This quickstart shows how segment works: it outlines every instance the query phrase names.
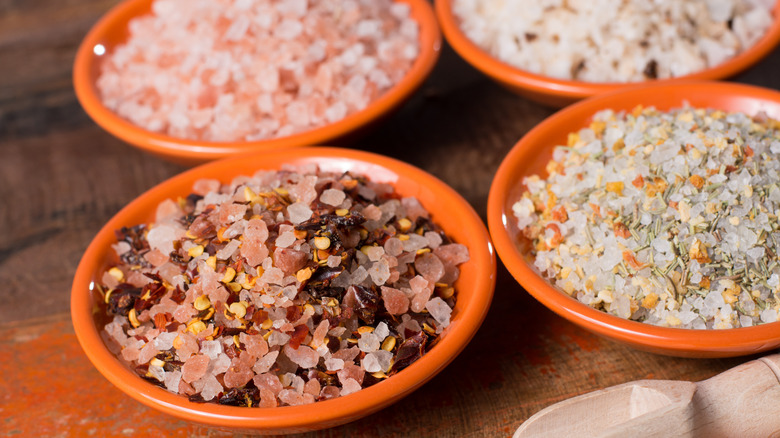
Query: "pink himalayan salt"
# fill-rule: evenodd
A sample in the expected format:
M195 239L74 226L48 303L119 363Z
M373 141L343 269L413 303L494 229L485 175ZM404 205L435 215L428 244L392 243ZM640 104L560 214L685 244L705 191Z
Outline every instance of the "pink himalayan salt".
M185 362L192 355L199 351L199 347L195 336L189 333L180 333L178 336L180 342L177 349L177 353L179 360ZM176 347L176 341L174 341L174 347Z
M260 374L268 372L274 364L279 353L279 351L270 351L256 362L253 369L256 373Z
M155 215L155 223L162 223L181 215L181 209L177 202L171 199L166 199L160 203L157 207Z
M293 348L288 344L284 346L283 353L292 361L302 368L315 368L319 360L319 354L311 348L305 345L301 345L296 349Z
M235 357L232 361L230 368L225 372L223 380L226 387L229 388L234 388L243 386L251 380L252 380L255 374L247 364L239 357Z
M220 181L213 179L198 179L193 185L192 191L196 194L202 196L204 196L210 192L216 192L220 190L221 185Z
M432 295L434 284L422 277L418 275L408 282L414 295L411 301L411 308L413 312L421 312Z
M261 399L257 407L264 408L272 408L278 406L278 402L275 394L267 388L261 387L260 392Z
M321 389L321 385L319 381L315 378L307 381L304 387L304 393L310 394L315 397L319 396Z
M342 396L357 392L362 388L360 383L355 380L351 378L342 381L342 388L340 394Z
M282 402L292 406L314 403L315 399L312 394L304 393L300 393L294 390L290 389L283 389L279 394L279 400Z
M267 354L269 350L268 344L267 343L263 336L259 334L255 335L248 335L242 331L239 335L239 339L241 343L243 343L246 349L246 352L256 358L260 358Z
M396 315L405 314L409 309L409 298L400 290L393 288L382 286L381 289L381 293L384 304L389 314Z
M336 207L340 205L346 199L346 194L341 190L334 189L330 188L323 191L320 197L320 201L326 204Z
M247 210L247 205L245 204L224 203L219 206L218 215L218 220L221 225L227 225L231 224L235 222L243 217Z
M269 373L257 374L253 379L255 386L259 388L268 390L275 396L279 394L283 388L278 376Z
M223 386L219 382L214 375L207 375L200 379L204 382L202 384L201 395L204 400L208 401L213 399L220 393L224 391Z
M276 266L282 270L286 274L293 274L305 266L308 260L309 254L305 252L287 248L276 248L273 254L273 258Z
M396 257L403 253L403 244L401 240L395 237L387 239L385 243L384 248L386 253L391 256Z
M347 349L343 349L336 351L331 357L343 360L346 362L352 362L360 353L359 348L355 346Z
M430 253L426 253L419 256L415 259L414 266L418 273L431 283L437 282L444 274L444 265L435 254Z
M160 352L156 349L153 342L148 342L140 351L137 360L138 364L143 364L147 363L155 356Z
M155 267L159 267L168 261L169 259L168 255L164 254L157 249L148 252L144 254L144 258L151 264Z
M355 380L360 384L362 384L365 373L365 370L359 366L351 363L347 363L340 371L336 372L339 379L343 386L346 380L351 379Z
M208 356L202 354L198 354L191 357L187 360L185 362L181 369L182 373L182 378L186 383L191 383L201 378L207 371L210 360Z
M148 129L177 137L215 141L251 140L274 137L308 130L339 119L366 106L403 77L418 53L417 24L409 16L408 8L399 14L396 2L385 0L367 3L353 3L347 9L337 0L311 2L302 16L288 16L266 2L243 10L238 2L219 1L191 3L184 0L156 0L152 9L154 14L134 19L130 24L130 36L126 44L117 48L106 57L98 84L104 104L132 122Z
M327 386L323 388L322 389L320 393L320 398L324 400L325 400L337 397L340 395L340 391L338 387L334 386Z
M269 252L268 247L264 244L268 236L268 231L267 224L261 219L250 219L247 223L243 236L244 242L240 249L241 256L245 258L248 264L252 266L259 266L268 256Z

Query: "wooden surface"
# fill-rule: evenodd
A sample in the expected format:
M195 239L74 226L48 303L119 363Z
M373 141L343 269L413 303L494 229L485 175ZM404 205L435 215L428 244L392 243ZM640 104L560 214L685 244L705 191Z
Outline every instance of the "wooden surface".
M184 169L143 154L102 131L82 111L73 93L70 74L75 49L87 30L116 1L102 0L0 0L0 265L0 435L45 436L223 436L227 434L155 413L120 393L96 372L79 348L68 317L70 283L81 254L100 226L136 195ZM703 380L752 358L701 360L672 358L639 352L585 333L550 312L523 291L501 266L493 305L481 329L463 353L430 383L395 405L355 423L310 435L327 437L354 436L509 436L524 420L545 406L586 392L638 379ZM359 144L361 148L400 158L427 170L456 188L484 218L490 181L503 156L524 133L553 112L501 89L475 71L445 46L441 60L427 83L399 113ZM734 80L780 89L780 50L775 50L766 60Z

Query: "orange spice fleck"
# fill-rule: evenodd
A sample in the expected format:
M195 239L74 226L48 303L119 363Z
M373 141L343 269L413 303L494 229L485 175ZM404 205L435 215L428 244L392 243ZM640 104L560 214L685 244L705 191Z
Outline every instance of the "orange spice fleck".
M632 181L632 185L640 189L644 186L644 179L642 175L640 174Z
M692 185L698 189L701 189L703 186L705 181L704 178L699 175L691 175L693 176L689 177L689 181Z
M615 222L613 226L613 230L616 236L619 237L623 238L627 238L631 237L631 234L628 227L624 224L621 222Z

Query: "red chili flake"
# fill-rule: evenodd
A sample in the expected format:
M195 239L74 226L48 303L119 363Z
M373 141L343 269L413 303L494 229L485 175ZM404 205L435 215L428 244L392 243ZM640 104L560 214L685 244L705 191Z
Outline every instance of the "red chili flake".
M557 224L551 223L546 226L547 229L551 229L553 231L554 235L549 243L552 247L556 247L565 240L564 239Z
M255 309L254 313L252 313L251 319L255 324L259 325L263 323L267 318L268 320L268 314L265 310L261 309Z
M624 224L621 222L615 222L613 226L613 230L616 236L619 237L623 238L627 238L631 237L631 234L628 227Z
M287 312L286 319L290 322L294 322L298 320L301 316L302 315L302 311L300 307L298 306L291 306L287 308Z
M157 313L154 318L154 323L156 328L161 329L163 329L171 320L172 322L172 316L170 313L166 312L164 313Z
M290 339L289 344L292 348L297 350L309 332L308 328L304 323L295 327Z
M182 304L186 296L185 292L182 290L177 286L173 291L170 298L172 300L178 304Z
M735 166L731 165L727 165L725 169L725 173L727 174L736 171L738 168Z
M566 210L565 207L561 206L559 208L552 210L552 216L553 220L557 221L562 223L568 220L568 215Z
M745 145L744 148L744 153L746 157L751 157L754 155L754 151L750 147L749 145Z
M641 175L637 175L637 177L632 181L632 185L640 189L644 186L644 177Z
M424 354L425 346L428 338L422 330L404 340L398 348L391 371L398 371L405 368L418 359Z
M637 270L642 269L645 265L638 262L634 255L632 251L628 250L624 250L622 254L623 254L623 258L626 263L627 263L633 268Z

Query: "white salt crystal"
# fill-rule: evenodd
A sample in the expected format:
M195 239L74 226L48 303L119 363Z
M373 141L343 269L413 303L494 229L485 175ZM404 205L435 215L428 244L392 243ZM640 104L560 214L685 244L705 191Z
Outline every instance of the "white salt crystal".
M287 210L289 217L290 221L294 224L298 224L307 220L311 218L312 214L312 210L306 205L300 202L297 202L290 205Z
M324 363L328 371L338 371L344 368L344 360L335 358L331 358L326 360L325 361Z
M219 341L201 341L201 348L200 352L208 356L211 360L217 359L219 355L223 352L222 346Z
M447 327L450 322L450 317L452 310L448 304L438 297L435 297L426 304L426 308L429 312L439 324L443 327Z
M361 364L364 370L369 373L373 373L377 372L382 371L381 365L376 357L373 353L367 353L363 359L361 360Z
M333 188L324 190L320 196L320 201L325 204L330 205L336 207L342 204L342 203L346 197L346 195L342 190L332 189Z
M358 391L363 388L356 380L352 378L348 378L343 382L341 392L341 397Z
M378 350L380 346L380 340L378 336L372 333L364 333L358 340L358 346L360 350L366 352L370 352Z
M281 234L277 239L275 243L278 247L286 248L295 243L296 239L295 235L292 231L288 231Z
M767 308L760 313L760 318L762 322L767 323L776 322L778 319L778 314L776 310L769 308Z

